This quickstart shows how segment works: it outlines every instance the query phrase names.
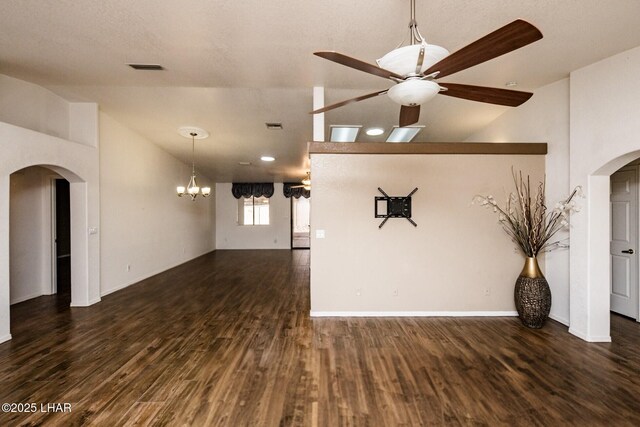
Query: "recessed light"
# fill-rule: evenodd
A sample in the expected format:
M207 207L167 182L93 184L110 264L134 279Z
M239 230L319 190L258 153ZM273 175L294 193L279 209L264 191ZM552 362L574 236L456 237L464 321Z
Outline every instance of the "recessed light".
M276 159L274 157L270 156L262 156L261 159L263 161L268 162L272 162Z
M518 85L517 81L510 81L506 83L505 86L510 87L514 87Z
M417 126L399 127L395 126L386 141L387 142L397 143L400 142L409 142L413 140L417 134L421 131L424 126Z
M282 130L283 128L282 123L278 122L266 122L265 124L268 130Z
M378 136L383 134L384 133L384 129L377 127L373 127L375 128L370 128L366 130L366 134L370 136Z
M238 162L239 165L246 166L250 166L251 164L251 162L243 161Z
M330 141L333 142L354 142L356 139L360 129L363 126L343 125L330 125L331 132Z
M165 70L164 69L164 67L158 64L126 64L128 65L132 68L136 70L153 71Z

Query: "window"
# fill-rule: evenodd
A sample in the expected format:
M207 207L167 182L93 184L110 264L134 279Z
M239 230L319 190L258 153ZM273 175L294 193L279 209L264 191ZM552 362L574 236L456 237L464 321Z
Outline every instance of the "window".
M238 225L269 225L269 199L265 197L252 197L248 198L239 198L238 215Z

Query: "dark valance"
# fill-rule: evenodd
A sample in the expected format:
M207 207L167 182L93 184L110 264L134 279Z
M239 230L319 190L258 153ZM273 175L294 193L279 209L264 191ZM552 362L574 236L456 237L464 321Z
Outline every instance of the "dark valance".
M307 190L302 187L293 188L291 187L302 185L299 183L284 183L283 188L283 193L286 198L293 197L297 199L301 197L301 196L308 199L310 196L310 190Z
M232 193L235 198L238 199L242 197L244 198L255 197L263 197L270 198L274 193L274 183L232 183Z

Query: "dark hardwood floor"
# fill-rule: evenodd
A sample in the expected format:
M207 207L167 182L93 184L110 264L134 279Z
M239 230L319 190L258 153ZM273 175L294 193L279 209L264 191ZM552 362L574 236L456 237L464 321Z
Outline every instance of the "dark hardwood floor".
M570 335L564 326L550 320L543 330L525 330L516 318L394 318L309 319L308 251L217 251L109 296L93 307L68 309L54 297L43 297L11 307L13 341L0 345L0 403L72 403L72 413L0 413L0 426L27 425L151 425L298 426L499 425L548 426L571 425L640 425L640 325L615 315L612 319L613 344L588 344Z

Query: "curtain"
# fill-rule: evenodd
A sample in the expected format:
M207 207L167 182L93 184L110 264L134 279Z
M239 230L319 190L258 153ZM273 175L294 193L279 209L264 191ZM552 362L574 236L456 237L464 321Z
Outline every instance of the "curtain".
M232 183L232 193L235 198L238 199L242 197L244 198L255 197L263 197L270 198L274 193L274 183Z
M293 188L291 187L301 185L300 183L284 183L283 188L283 193L286 198L293 197L297 199L301 197L301 196L308 199L311 195L309 190L304 189L303 187Z

